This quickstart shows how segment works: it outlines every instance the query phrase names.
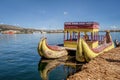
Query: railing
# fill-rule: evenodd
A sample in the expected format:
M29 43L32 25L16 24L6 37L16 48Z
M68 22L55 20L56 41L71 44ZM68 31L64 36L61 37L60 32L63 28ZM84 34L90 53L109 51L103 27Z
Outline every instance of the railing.
M100 35L94 36L88 35L88 40L91 41L97 41L101 42L104 41L104 35ZM71 39L70 40L70 36L69 38L65 39L65 41L77 41L78 37L74 37ZM85 35L80 35L80 38L83 38L84 36Z

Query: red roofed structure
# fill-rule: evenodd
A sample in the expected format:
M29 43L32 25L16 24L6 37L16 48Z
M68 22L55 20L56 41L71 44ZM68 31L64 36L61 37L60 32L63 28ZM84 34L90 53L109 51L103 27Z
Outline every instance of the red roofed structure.
M81 37L84 37L84 35L88 35L89 41L87 40L91 47L93 48L99 45L97 45L98 43L98 39L99 39L103 40L101 39L103 38L98 36L99 27L99 23L95 22L65 22L64 25L64 47L75 48L76 48L77 44L77 40Z

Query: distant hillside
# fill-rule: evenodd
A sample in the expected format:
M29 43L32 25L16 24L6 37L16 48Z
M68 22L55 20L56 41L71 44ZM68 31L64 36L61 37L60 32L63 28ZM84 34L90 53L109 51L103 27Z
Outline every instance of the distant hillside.
M24 28L16 26L3 24L0 24L0 29L1 31L12 30L16 30L20 32L21 33L33 33L34 30L35 32L35 29Z
M109 30L112 32L120 32L119 28L118 30Z
M23 30L24 28L19 27L10 25L0 24L0 28L2 31L7 30Z
M120 32L120 29L116 30L109 30L111 32ZM99 30L101 31L99 32L104 32L108 30Z
M28 28L24 28L16 26L3 24L0 24L0 32L3 32L7 30L12 30L19 31L19 33L28 33L39 32L43 33L41 32L54 33L60 33L64 31L62 30L44 30L36 29Z

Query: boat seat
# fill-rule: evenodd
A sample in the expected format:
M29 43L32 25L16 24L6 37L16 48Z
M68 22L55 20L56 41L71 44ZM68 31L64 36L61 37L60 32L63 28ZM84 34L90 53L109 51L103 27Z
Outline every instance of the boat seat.
M98 53L105 49L107 47L111 45L112 43L111 42L108 44L104 44L100 45L96 48L92 49L94 52Z

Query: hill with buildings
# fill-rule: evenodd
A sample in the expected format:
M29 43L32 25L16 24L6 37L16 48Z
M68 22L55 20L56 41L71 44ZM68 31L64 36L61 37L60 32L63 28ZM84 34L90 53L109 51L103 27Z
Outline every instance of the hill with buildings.
M0 32L3 33L9 33L22 34L22 33L25 34L38 33L46 32L47 33L62 33L64 31L62 30L47 30L37 29L27 28L23 28L18 26L8 25L4 24L0 24Z
M24 28L18 26L8 25L4 24L0 24L0 29L1 33L5 33L11 31L11 32L20 33L34 33L32 32L37 31L36 29ZM41 31L41 30L37 30L39 31Z

